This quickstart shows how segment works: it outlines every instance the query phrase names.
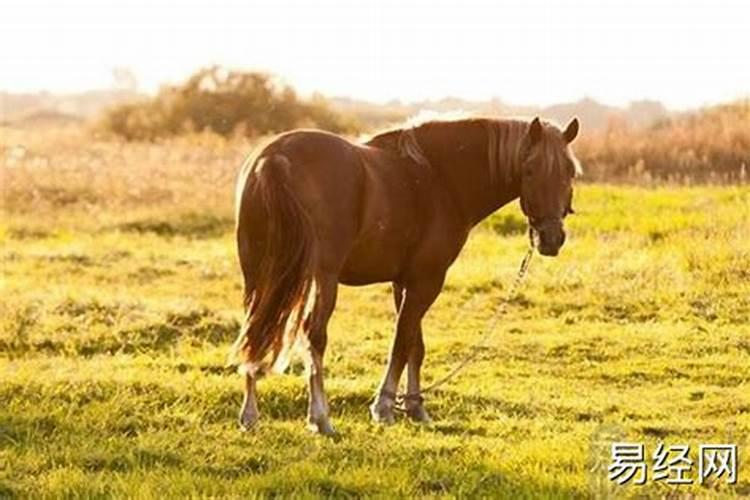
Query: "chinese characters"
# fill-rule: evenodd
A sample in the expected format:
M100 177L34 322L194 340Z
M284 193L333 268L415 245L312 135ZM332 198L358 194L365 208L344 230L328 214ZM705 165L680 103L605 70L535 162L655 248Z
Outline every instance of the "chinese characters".
M678 445L666 446L659 442L650 459L653 482L663 481L667 484L692 484L694 480L690 474L695 464L691 458L689 445ZM644 443L614 442L611 447L611 463L608 469L610 481L623 485L632 481L632 484L641 485L645 484L649 475L649 471ZM700 444L698 451L698 469L697 480L700 485L712 478L716 480L724 480L728 484L735 484L737 480L737 446L733 444Z

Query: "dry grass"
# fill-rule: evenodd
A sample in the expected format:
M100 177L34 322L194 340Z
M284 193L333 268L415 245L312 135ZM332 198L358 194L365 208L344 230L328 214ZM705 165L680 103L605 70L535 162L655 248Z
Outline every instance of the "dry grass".
M663 122L651 127L631 129L626 126L614 124L606 132L586 134L576 146L579 156L585 165L588 179L596 181L623 181L641 183L745 183L750 181L750 100L714 107Z
M8 212L40 212L54 217L63 210L87 212L94 215L107 211L136 210L163 206L170 211L178 208L222 211L232 205L232 189L239 166L253 146L243 138L229 141L210 133L196 134L163 142L143 143L96 139L88 130L77 127L63 128L37 128L32 131L6 128L0 130L3 137L0 158L3 162L1 171L3 187L2 208Z

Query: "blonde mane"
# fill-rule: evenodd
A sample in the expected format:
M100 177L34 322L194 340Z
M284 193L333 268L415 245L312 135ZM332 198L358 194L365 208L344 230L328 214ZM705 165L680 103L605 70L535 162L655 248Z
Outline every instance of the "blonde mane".
M484 119L488 137L488 162L490 181L494 186L503 174L505 182L510 182L516 177L521 166L520 161L524 139L528 129L528 125L525 121L510 119Z
M425 167L430 168L430 164L416 136L415 130L423 125L431 123L454 123L471 119L471 115L463 111L443 112L438 112L430 110L424 110L404 120L401 124L389 129L383 130L371 135L365 135L359 138L361 141L367 143L390 136L396 136L395 148L402 157L407 157L411 159L416 163Z
M406 121L402 126L375 134L367 142L385 138L394 140L393 146L401 156L410 158L417 164L430 168L430 163L415 133L422 125L440 123L481 123L485 128L487 135L488 170L491 184L496 185L499 181L512 182L520 173L525 138L529 128L529 122L523 119L467 117L466 113L445 115L425 114L423 113ZM582 173L580 163L565 144L555 144L555 139L545 140L541 153L546 156L546 167L551 170L568 164L568 159L573 165L573 170L570 174L578 178ZM549 134L555 133L548 129L561 130L557 126L549 122L543 122Z
M405 127L398 136L398 149L401 155L410 158L418 164L431 169L429 161L428 160L416 136L414 127Z

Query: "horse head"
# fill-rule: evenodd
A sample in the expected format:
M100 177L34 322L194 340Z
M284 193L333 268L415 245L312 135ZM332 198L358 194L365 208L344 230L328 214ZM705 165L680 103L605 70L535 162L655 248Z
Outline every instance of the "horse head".
M569 146L576 137L579 130L578 118L574 118L563 131L549 123L544 123L537 117L530 124L524 141L523 152L520 166L521 180L521 190L520 199L522 210L528 219L532 238L541 254L547 256L556 256L565 241L564 218L572 213L573 179L580 171L580 166Z

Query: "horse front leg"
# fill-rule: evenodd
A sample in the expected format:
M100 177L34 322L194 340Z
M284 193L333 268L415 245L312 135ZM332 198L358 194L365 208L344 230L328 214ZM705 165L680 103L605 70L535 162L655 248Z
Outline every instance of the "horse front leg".
M406 413L413 421L424 423L430 423L431 419L424 407L423 398L421 394L420 377L421 366L424 358L425 352L422 329L420 325L407 362L408 369L407 376L407 394L405 398L405 407Z
M397 321L395 337L392 346L386 371L375 400L370 409L373 420L379 423L390 424L395 421L394 411L399 382L402 372L413 352L419 357L419 362L415 356L415 366L421 363L424 353L424 347L421 341L421 322L422 318L440 292L443 282L443 275L438 278L415 280L407 283L402 288L397 285L394 289L394 296L397 303L401 302ZM418 376L412 375L412 379L416 380L416 387L418 392ZM417 344L421 345L421 349L414 350ZM419 372L418 366L415 375Z

